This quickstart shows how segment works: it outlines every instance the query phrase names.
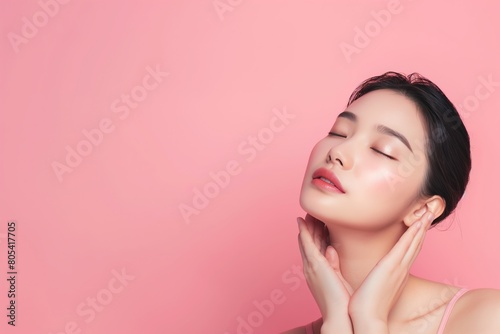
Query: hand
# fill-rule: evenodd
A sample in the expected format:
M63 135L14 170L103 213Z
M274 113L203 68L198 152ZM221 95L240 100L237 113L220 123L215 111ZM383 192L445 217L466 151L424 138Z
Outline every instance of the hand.
M343 277L340 271L338 254L335 250L329 243L329 237L328 230L323 222L307 214L305 220L301 218L297 218L299 229L298 241L303 263L303 270L309 288L320 310L323 317L323 324L331 328L335 327L337 328L342 327L344 333L348 333L347 327L352 330L351 324L348 313L349 300L353 290Z
M387 324L389 313L392 308L399 297L409 276L409 271L422 246L426 232L434 218L430 212L422 217L408 228L388 254L382 258L370 272L357 290L352 295L349 305L349 313L356 331L358 325L372 321L379 324ZM420 227L418 223L422 223Z

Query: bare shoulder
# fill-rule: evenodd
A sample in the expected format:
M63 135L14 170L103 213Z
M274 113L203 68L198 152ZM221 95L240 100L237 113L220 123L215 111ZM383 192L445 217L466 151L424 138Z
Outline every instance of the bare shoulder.
M446 327L446 333L500 333L500 290L488 288L480 288L467 291L457 302Z

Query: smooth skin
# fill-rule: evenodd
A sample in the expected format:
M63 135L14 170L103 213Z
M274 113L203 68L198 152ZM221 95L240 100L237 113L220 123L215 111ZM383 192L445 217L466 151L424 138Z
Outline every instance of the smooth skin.
M374 268L360 287L354 292L342 276L339 266L338 257L333 247L328 244L328 237L323 223L307 214L305 218L297 218L299 229L298 242L304 266L304 273L309 287L319 307L323 317L316 320L313 325L314 333L330 334L368 333L435 333L445 307L449 300L431 311L420 315L404 326L399 326L393 331L389 331L387 317L388 311L398 297L405 282L409 275L409 269L416 258L422 246L426 232L433 218L431 212L407 230L394 247ZM467 292L457 303L443 333L464 334L476 333L481 334L500 333L500 292L494 289L478 289ZM283 334L306 334L305 327L299 327L288 331ZM451 298L458 289L449 294ZM437 315L431 314L437 311Z
M297 219L299 227L299 246L304 266L305 277L323 316L322 332L341 333L389 333L387 325L389 312L400 294L409 274L409 270L422 246L425 234L434 217L432 213L428 213L407 230L392 249L372 270L358 289L354 291L343 277L339 267L338 255L333 247L326 242L327 238L326 231L322 223L307 215L305 220L301 218Z
M299 222L299 246L304 266L304 272L309 288L319 307L322 317L316 320L313 327L315 333L363 333L436 334L446 306L460 287L427 280L410 274L410 269L421 248L430 223L428 218L431 213L434 219L442 214L446 204L440 196L418 197L418 192L425 179L428 163L424 153L427 134L419 111L414 103L402 94L389 90L377 90L363 96L347 107L352 117L338 117L329 134L318 142L312 150L306 170L300 196L300 205L308 213ZM445 328L445 334L500 333L500 291L495 289L474 289L464 294L455 305ZM311 184L313 171L321 167L334 171L346 193L333 193ZM405 136L407 143L379 130L381 124ZM290 334L306 333L303 326L284 332Z

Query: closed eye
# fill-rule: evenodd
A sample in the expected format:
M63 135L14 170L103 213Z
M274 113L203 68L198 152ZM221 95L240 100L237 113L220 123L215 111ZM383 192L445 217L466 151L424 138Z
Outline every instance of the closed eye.
M378 153L392 160L398 160L393 157L382 152L376 149L373 148L371 149ZM339 134L333 132L329 132L328 134L329 136L333 136L337 137L346 138L347 136Z
M333 132L329 132L328 135L331 136L335 136L345 138L348 136L341 135Z
M386 157L392 160L396 160L395 158L384 153L376 149L372 148L374 151L385 156Z

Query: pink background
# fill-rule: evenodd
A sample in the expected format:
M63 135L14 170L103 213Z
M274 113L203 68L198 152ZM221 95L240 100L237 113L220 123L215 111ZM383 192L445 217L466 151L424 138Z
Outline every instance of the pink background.
M321 316L304 279L300 277L301 257L298 249L296 217L305 215L298 203L299 190L311 147L327 132L352 90L365 78L388 71L419 72L437 83L459 108L471 137L473 169L467 193L453 217L429 235L412 272L427 278L460 286L500 288L498 199L499 177L498 137L500 85L498 4L494 1L478 2L392 1L168 1L146 1L130 5L119 1L4 1L0 5L1 20L0 155L0 285L1 331L12 333L274 333L309 322ZM17 221L17 327L7 326L7 221ZM58 178L52 164L65 164L68 150L82 149L81 161ZM219 186L212 182L210 172L222 175L228 164L233 174ZM184 219L179 208L192 206L197 197L200 210ZM83 131L94 131L96 144L89 147ZM349 44L358 51L347 57L340 48ZM286 122L277 122L275 114L286 111L290 115ZM252 148L249 136L261 138L259 150ZM194 194L206 190L211 197L204 202ZM489 78L496 83L488 88L482 83ZM120 99L133 95L129 107ZM115 278L122 271L128 276L120 281ZM155 80L147 71L160 71Z

